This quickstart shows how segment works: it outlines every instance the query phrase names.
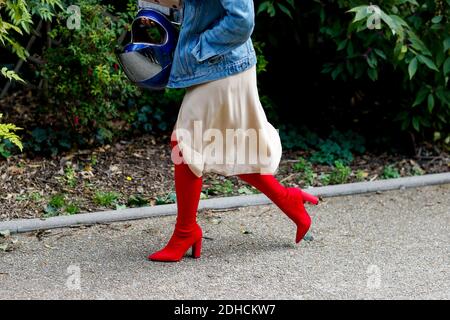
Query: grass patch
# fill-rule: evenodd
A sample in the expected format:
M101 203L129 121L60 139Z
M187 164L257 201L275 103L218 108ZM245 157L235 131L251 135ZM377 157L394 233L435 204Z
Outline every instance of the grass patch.
M110 207L116 204L120 196L121 195L115 192L107 192L97 191L94 196L93 199L94 203L101 206L106 207Z
M176 193L174 192L170 192L164 196L156 198L156 203L154 204L158 205L171 204L176 202Z
M389 166L385 166L381 175L382 180L383 179L387 179L398 178L401 176L399 171L398 170L398 169L391 165L387 165Z
M56 209L60 209L65 206L66 201L64 195L60 194L58 194L53 196L52 196L49 202L49 206L51 206Z

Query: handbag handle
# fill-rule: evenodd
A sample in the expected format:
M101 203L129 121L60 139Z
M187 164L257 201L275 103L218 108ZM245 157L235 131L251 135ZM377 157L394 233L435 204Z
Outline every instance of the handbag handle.
M143 1L143 3L148 2L159 5L164 7L176 9L180 9L182 6L182 0L139 0L140 6ZM145 6L145 4L142 4L142 6Z
M138 5L139 9L153 9L158 11L166 15L173 25L178 26L176 27L180 28L183 20L183 0L138 0Z

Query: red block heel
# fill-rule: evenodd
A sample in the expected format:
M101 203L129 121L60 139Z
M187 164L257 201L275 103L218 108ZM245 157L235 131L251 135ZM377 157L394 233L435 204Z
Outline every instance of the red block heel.
M202 239L200 239L200 240L193 244L192 249L192 257L196 259L199 258L200 258L201 254L202 246Z
M173 235L166 246L166 247L159 251L154 253L147 258L153 261L174 262L179 262L184 256L187 251L192 247L192 257L196 258L200 258L201 251L202 245L202 231L199 225L195 225L195 227L192 231L184 232L176 228Z

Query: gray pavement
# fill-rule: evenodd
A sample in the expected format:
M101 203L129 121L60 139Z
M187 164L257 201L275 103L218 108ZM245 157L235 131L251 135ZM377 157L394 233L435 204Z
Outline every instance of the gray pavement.
M12 252L0 252L0 299L355 299L450 299L450 231L450 185L444 185L371 194L326 199L317 207L308 207L314 219L310 241L303 241L298 245L294 244L295 227L273 204L222 212L205 211L200 213L199 218L205 237L202 258L197 260L187 257L180 263L173 264L149 262L145 256L162 247L171 235L174 216L82 228L55 229L38 237L33 233L12 236L17 242Z

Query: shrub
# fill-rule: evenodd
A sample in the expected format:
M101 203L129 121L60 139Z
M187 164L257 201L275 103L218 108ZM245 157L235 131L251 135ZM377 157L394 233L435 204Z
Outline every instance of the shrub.
M331 184L342 184L347 182L350 176L352 171L350 167L344 165L343 162L339 161L335 161L333 170L332 171L330 175L329 182Z
M343 133L333 130L329 137L319 143L318 148L319 150L313 153L311 157L312 162L331 165L338 160L345 164L348 164L352 162L354 158L353 154L356 153L360 154L365 152L365 147L364 145L365 141L363 137L350 131Z
M101 206L106 207L112 206L112 205L116 204L120 196L118 193L114 192L105 192L97 191L94 196L93 199L94 203Z
M82 137L67 130L57 130L53 128L49 127L46 128L38 127L30 131L26 137L26 140L24 145L24 149L32 152L36 154L48 154L54 156L62 151L66 151L70 150L75 143L82 143Z
M224 180L226 181L215 181L213 182L211 187L207 189L206 195L207 193L208 197L210 195L222 195L231 194L233 191L234 187L233 182L229 180Z
M77 204L73 203L71 203L65 208L65 212L70 215L72 215L80 213L80 209Z
M167 204L176 203L176 193L171 191L172 192L169 192L163 196L161 197L157 197L155 203L156 205L160 205Z
M52 196L49 202L49 205L53 207L53 208L60 209L65 205L65 199L64 195L60 194L58 194L53 196Z
M398 178L401 176L398 170L398 169L391 165L387 165L389 166L385 166L381 175L382 179L387 179Z
M361 89L363 95L371 92L368 96L382 99L382 103L387 104L385 118L378 121L397 121L401 129L433 137L450 144L450 92L448 85L448 78L450 71L450 46L449 1L439 0L388 0L378 1L376 6L368 6L368 1L354 0L339 0L304 2L264 0L259 2L259 15L272 23L260 27L258 37L268 39L274 53L290 51L303 54L291 61L291 70L302 70L298 83L318 83L318 88L324 85L324 79L301 79L308 76L307 67L312 64L323 65L322 72L332 78L334 87L345 87L345 83L351 84L352 94ZM370 88L372 83L381 79L384 83L378 83L374 89ZM387 88L386 92L373 92L380 89ZM366 105L377 107L369 101ZM341 98L345 98L342 92L338 92ZM305 62L305 58L313 58L308 60L308 66ZM294 19L285 19L286 14ZM284 35L283 30L291 30ZM358 92L356 99L361 96ZM368 112L375 113L375 109ZM327 108L333 109L334 105Z
M68 127L74 130L87 130L92 131L109 126L108 121L118 116L120 108L124 106L128 98L136 94L137 89L126 77L124 73L120 68L114 53L114 48L117 41L127 24L127 15L121 15L119 19L115 19L106 11L111 7L106 7L93 0L83 0L78 3L81 9L82 21L79 29L70 30L64 22L69 18L69 13L64 12L59 14L57 24L51 33L51 37L62 44L45 50L44 56L46 63L41 73L49 82L49 104L52 111L63 116Z
M6 47L18 57L24 60L30 55L24 46L18 40L23 34L30 34L33 23L33 16L35 15L39 18L45 21L51 21L57 8L62 8L62 0L34 0L30 1L20 0L14 1L0 1L0 13L3 13L0 17L0 45ZM24 82L14 71L9 70L5 67L1 69L1 74L8 79ZM8 13L6 14L4 19L3 12Z
M448 75L450 71L450 27L448 21L450 10L449 2L429 0L419 2L413 1L390 0L381 2L379 10L372 6L362 5L349 10L355 13L355 17L346 34L346 38L339 41L338 48L343 50L355 40L348 39L354 34L357 38L357 43L364 52L347 54L347 59L358 59L361 55L367 63L367 75L373 80L378 79L378 71L385 67L392 67L404 77L401 86L405 94L405 99L403 109L398 115L397 119L401 121L402 129L412 128L418 132L423 128L433 128L437 131L448 130L450 123L450 91L448 87ZM378 26L370 24L378 17ZM342 64L333 74L338 75L337 70L344 69ZM356 74L346 70L351 77ZM371 26L380 28L370 30ZM355 58L356 53L360 55Z
M299 158L297 162L293 165L293 169L296 171L301 173L300 177L304 182L307 186L312 186L317 175L315 174L311 163L303 158Z

